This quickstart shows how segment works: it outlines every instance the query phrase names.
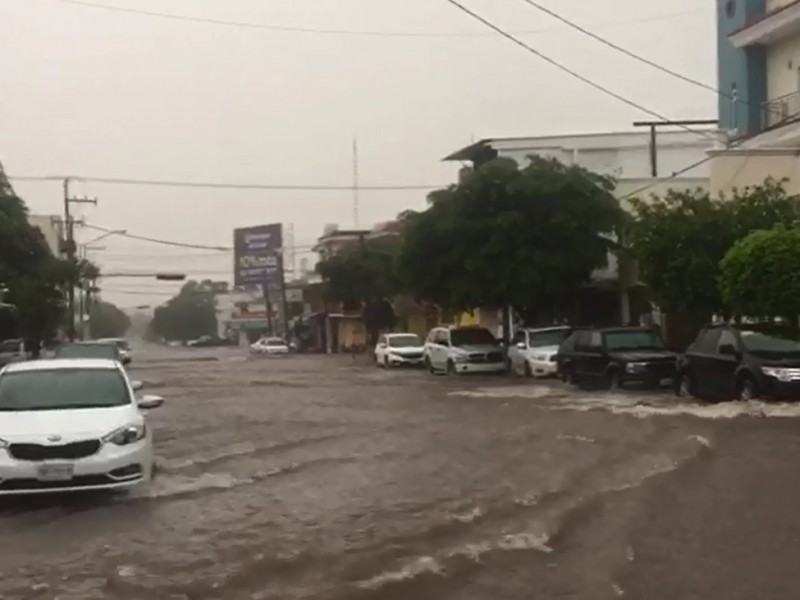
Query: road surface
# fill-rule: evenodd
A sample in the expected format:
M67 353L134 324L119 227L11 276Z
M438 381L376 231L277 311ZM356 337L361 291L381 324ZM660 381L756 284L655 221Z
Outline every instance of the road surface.
M800 468L800 406L728 404L701 407L658 394L575 392L555 383L538 383L502 377L435 377L419 372L379 369L347 357L301 356L247 360L239 349L153 349L137 353L133 374L151 391L165 396L168 404L149 416L156 434L159 472L151 488L126 496L84 496L4 501L0 506L0 597L5 599L114 600L290 600L294 599L363 600L611 599L620 597L649 600L795 600L800 594Z

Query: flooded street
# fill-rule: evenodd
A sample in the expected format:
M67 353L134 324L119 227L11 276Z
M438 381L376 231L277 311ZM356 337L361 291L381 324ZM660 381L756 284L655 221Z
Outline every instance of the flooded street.
M434 377L425 373L378 369L347 357L294 356L283 359L244 360L241 350L154 349L139 352L131 375L168 402L152 415L159 473L150 488L127 496L84 496L3 501L0 516L0 597L5 599L114 600L458 599L465 600L552 598L599 599L623 597L648 599L796 599L800 580L795 558L800 550L800 407L792 405L726 404L713 406L679 405L671 395L571 391L560 384L499 377Z

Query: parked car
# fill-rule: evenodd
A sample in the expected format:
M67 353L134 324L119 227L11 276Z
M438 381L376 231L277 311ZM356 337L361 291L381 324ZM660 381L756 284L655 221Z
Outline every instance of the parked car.
M491 373L506 372L506 362L502 346L487 328L479 327L456 327L452 328L438 327L429 332L424 349L424 361L430 373L443 372L450 374L477 373Z
M563 380L578 385L599 386L614 390L629 385L652 387L664 387L673 385L676 377L677 355L667 348L659 334L652 329L637 327L619 327L615 328L582 328L575 331L560 345L556 360L558 371Z
M0 367L13 362L17 362L25 359L24 342L20 339L9 339L0 342Z
M250 350L252 354L267 355L285 355L289 353L290 349L286 341L281 338L275 337L266 337L258 340L254 343L250 345Z
M117 344L108 342L94 341L84 341L80 342L64 343L59 345L54 352L54 358L93 358L114 360L119 362L124 365L130 363L130 356L123 356Z
M152 432L145 422L145 411L163 405L162 397L146 395L137 399L135 394L142 384L131 382L117 360L82 359L50 359L14 363L0 370L0 449L0 495L93 490L121 490L147 483L151 479L153 464Z
M800 342L758 332L742 330L726 325L704 327L679 361L679 380L676 390L679 396L692 396L711 401L766 399L800 399Z
M219 347L232 345L232 342L228 339L215 336L204 335L194 340L190 340L186 342L186 347Z
M119 350L121 358L128 360L123 364L128 364L133 361L132 351L129 342L123 338L102 338L95 341L102 343L111 343L116 345Z
M378 365L383 367L402 366L422 366L424 362L425 343L418 335L410 333L388 333L380 336L374 351L375 360Z
M508 354L509 369L512 373L524 375L528 377L542 377L555 376L557 372L556 358L560 344L572 333L572 328L567 326L526 329L518 330L512 339Z

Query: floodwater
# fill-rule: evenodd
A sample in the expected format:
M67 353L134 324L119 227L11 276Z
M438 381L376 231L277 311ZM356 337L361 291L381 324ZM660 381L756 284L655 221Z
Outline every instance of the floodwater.
M681 403L667 394L576 392L559 384L501 377L436 377L421 372L380 369L349 357L303 357L247 359L240 350L159 349L140 352L132 375L168 402L151 416L158 454L158 474L150 488L130 494L6 500L0 506L0 597L5 599L206 600L376 600L611 599L796 599L800 594L800 569L795 568L800 545L800 405L731 403L711 406Z

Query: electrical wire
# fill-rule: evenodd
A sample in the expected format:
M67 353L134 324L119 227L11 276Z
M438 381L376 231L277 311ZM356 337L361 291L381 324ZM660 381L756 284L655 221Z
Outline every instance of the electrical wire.
M371 37L402 38L448 38L485 37L492 34L477 32L436 32L380 31L314 28L295 26L275 25L201 17L134 8L115 6L84 0L52 0L58 2L106 11L140 15L164 19L239 28L267 30L276 32L327 35L337 35ZM595 26L607 26L635 24L665 20L701 12L701 8L649 17L611 22L604 25L600 24ZM553 29L540 29L542 30L523 31L517 33L521 35L543 33Z
M131 178L115 178L95 176L64 176L48 175L46 176L13 176L8 178L17 181L60 181L67 179L84 182L117 185L194 188L252 190L305 191L352 191L356 189L360 191L393 191L426 190L438 189L445 186L441 184L430 185L424 184L400 185L312 185L278 184L209 182L169 180L155 180Z
M217 250L221 252L229 252L233 248L225 246L215 246L194 244L172 241L127 233L122 233L117 230L112 229L96 225L85 223L83 226L87 228L103 232L114 233L118 236L153 243L176 247L188 248L206 250Z
M570 27L615 50L631 58L690 84L697 86L729 99L735 98L713 86L684 75L657 63L625 48L601 36L574 22L533 0L521 0L524 2Z
M456 0L445 0L445 1L510 41L564 72L605 94L640 111L665 121L670 121L669 118L630 99L577 72L531 46ZM699 136L715 140L713 133L688 127L684 125L675 125Z

